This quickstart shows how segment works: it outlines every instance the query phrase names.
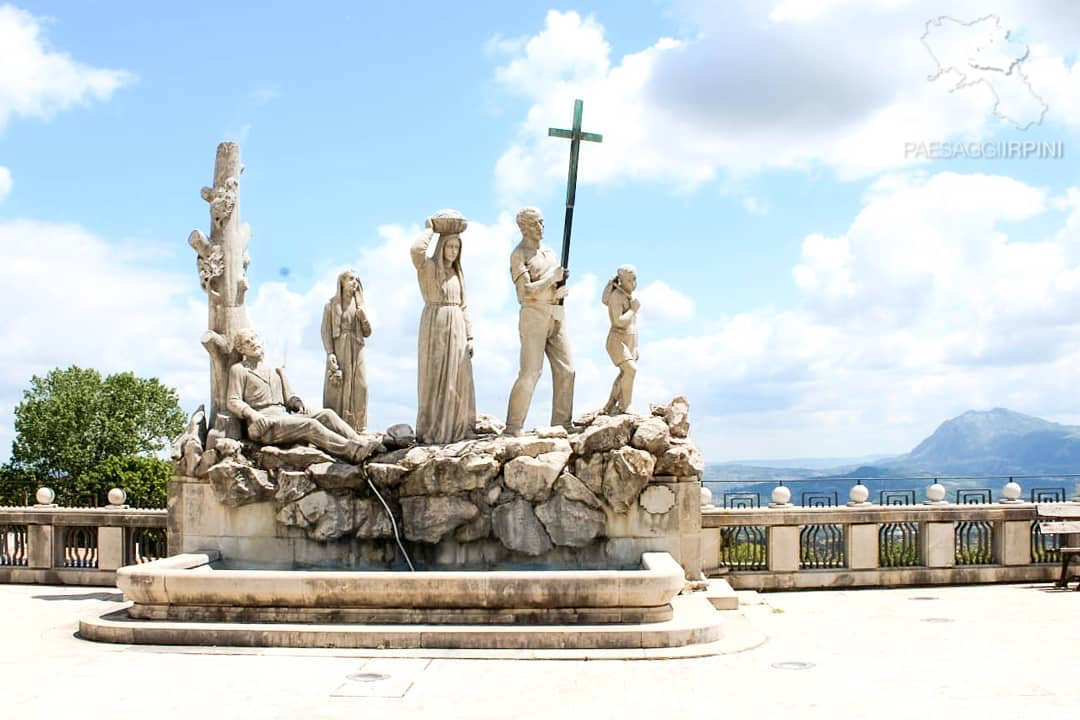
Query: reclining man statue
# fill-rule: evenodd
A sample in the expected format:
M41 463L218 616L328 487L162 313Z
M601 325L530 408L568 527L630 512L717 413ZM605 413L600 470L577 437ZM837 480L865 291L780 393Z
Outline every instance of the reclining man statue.
M248 438L266 445L288 445L307 442L332 455L358 463L368 456L379 444L376 438L366 439L360 435L331 410L323 410L309 414L300 398L292 393L282 368L271 369L263 363L263 350L261 342L254 330L248 328L237 331L234 342L235 348L244 358L230 368L227 402L228 411L246 422Z

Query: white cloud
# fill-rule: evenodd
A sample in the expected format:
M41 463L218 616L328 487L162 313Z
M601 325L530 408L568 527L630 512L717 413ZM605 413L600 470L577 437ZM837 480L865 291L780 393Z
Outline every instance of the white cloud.
M0 265L0 305L8 310L0 327L0 405L6 409L0 421L0 457L7 455L13 437L10 410L18 401L31 376L74 364L110 372L132 370L143 375L156 376L177 387L189 407L201 401L209 367L197 340L205 326L205 306L200 307L189 290L195 274L192 264L190 276L150 270L139 255L115 248L79 226L17 220L0 223L0 247L5 248L5 262Z
M654 281L636 293L641 303L641 311L644 323L648 324L652 317L661 322L685 322L691 320L694 315L694 303L691 298L675 289L663 281Z
M50 49L42 34L40 21L29 13L9 5L1 5L0 10L0 131L4 128L11 116L17 115L47 119L57 112L74 105L96 100L107 100L119 87L132 81L134 76L124 71L90 67L74 60L66 53Z
M786 0L770 8L762 3L676 3L676 13L691 29L680 39L658 37L650 46L616 57L598 18L550 10L543 29L523 43L505 46L511 57L494 71L499 87L530 102L518 135L495 164L498 186L508 203L556 183L565 173L565 146L546 137L548 127L567 127L574 98L585 99L584 129L604 134L603 145L584 144L580 177L583 184L644 179L689 189L725 173L737 175L773 168L829 168L845 178L870 176L920 162L904 156L904 142L937 142L953 139L979 140L1008 127L993 112L995 96L985 82L950 94L950 83L926 81L938 68L920 38L927 20L944 14L973 19L986 15L987 8L973 0L858 3L839 0L803 3ZM1022 69L1048 106L1047 123L1074 131L1080 127L1080 70L1066 62L1075 45L1060 34L1061 19L1051 9L1011 0L999 3L1003 26L1023 29L1026 36L1038 42ZM1064 7L1070 23L1077 13Z
M694 336L646 342L641 354L663 372L641 374L657 396L684 391L695 405L695 432L714 460L756 456L839 455L907 450L945 418L971 408L1002 406L1063 420L1075 417L1069 389L1080 380L1080 191L1073 188L1051 202L1044 191L1007 177L945 173L929 176L922 173L882 178L866 195L864 206L842 236L809 235L803 242L802 256L792 273L802 299L795 310L760 309L720 319ZM1040 241L1023 237L1023 221L1042 216L1050 207L1070 212L1060 233Z
M9 169L0 165L0 203L2 203L10 191L13 185L12 177Z

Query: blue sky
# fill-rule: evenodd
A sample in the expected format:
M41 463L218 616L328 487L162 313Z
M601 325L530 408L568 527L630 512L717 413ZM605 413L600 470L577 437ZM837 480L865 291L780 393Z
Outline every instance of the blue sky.
M506 257L516 240L511 214L526 203L544 210L551 245L559 245L567 143L546 137L546 127L569 125L574 97L585 99L584 129L605 134L604 144L584 146L571 267L571 329L578 370L577 410L601 405L615 373L602 350L606 327L598 295L603 282L622 262L637 265L642 289L642 360L636 407L686 394L707 460L905 451L951 414L999 405L1065 422L1080 422L1073 400L1080 350L1080 181L1074 156L1080 124L1079 11L1069 2L852 2L833 0L711 3L674 0L648 3L465 3L460 9L432 3L211 4L33 3L0 6L0 240L10 260L0 271L0 298L11 311L0 323L0 456L11 443L13 409L32 374L72 363L158 376L179 389L187 410L206 400L206 359L197 341L206 319L187 233L208 223L199 188L210 181L215 143L233 139L243 145L242 216L253 228L250 311L274 361L286 361L294 385L313 401L321 395L322 354L316 324L337 272L352 265L364 281L376 328L368 352L373 423L410 422L415 411L415 344L420 302L405 250L428 213L454 206L471 219L463 256L477 331L478 400L481 411L501 417L516 367L516 320ZM946 15L968 22L992 13L1028 48L1020 69L1047 109L1041 123L1022 131L993 113L992 80L950 92L956 73L927 82L937 66L921 39L927 20ZM905 159L905 142L1061 141L1065 159ZM529 421L544 424L550 388L539 386ZM994 28L984 23L958 37L977 46ZM1005 96L1006 108L1031 99Z

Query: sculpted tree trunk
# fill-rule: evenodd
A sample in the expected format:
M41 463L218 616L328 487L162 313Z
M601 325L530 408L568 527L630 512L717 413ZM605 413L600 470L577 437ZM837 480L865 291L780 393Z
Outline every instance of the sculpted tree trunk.
M246 271L249 261L247 251L250 235L250 227L240 222L237 204L239 178L243 170L237 143L226 142L218 145L212 187L202 187L201 197L210 204L210 239L197 229L189 237L189 243L198 254L197 264L202 288L207 292L209 309L208 330L202 337L202 343L209 353L211 366L210 426L222 432L227 437L240 437L240 424L228 415L226 402L229 368L241 359L232 347L236 331L250 326L244 303L247 287Z

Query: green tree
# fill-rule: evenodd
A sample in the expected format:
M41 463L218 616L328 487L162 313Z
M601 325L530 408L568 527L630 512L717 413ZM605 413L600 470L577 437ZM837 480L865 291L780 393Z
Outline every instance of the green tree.
M176 391L162 384L155 378L140 378L129 372L110 375L104 378L95 370L73 366L66 369L56 368L43 377L34 376L15 412L16 439L13 444L11 466L15 472L34 477L38 482L52 484L61 498L71 500L71 494L94 478L100 480L108 469L116 470L118 466L104 464L136 456L153 456L184 429L185 417L179 405ZM133 466L125 466L129 477Z
M105 504L109 489L116 487L122 488L127 494L127 504L134 507L161 508L166 506L168 480L172 474L172 463L155 457L130 456L126 457L111 457L75 481L69 493L77 498L96 498L99 504ZM70 500L61 504L71 504Z
M21 506L34 503L34 496L39 485L34 477L28 473L19 470L8 464L0 466L0 505Z

